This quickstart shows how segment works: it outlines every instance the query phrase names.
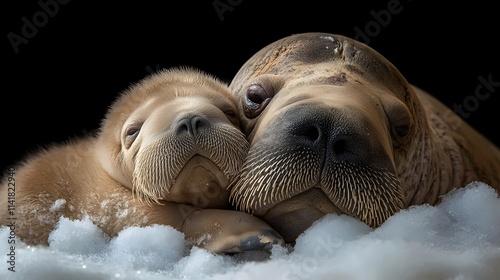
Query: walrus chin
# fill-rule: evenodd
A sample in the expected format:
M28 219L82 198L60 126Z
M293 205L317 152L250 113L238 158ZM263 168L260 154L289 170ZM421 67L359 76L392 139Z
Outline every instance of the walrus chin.
M322 168L317 168L315 157L305 151L291 153L258 153L249 156L244 164L238 180L231 183L231 193L230 200L238 209L248 212L260 217L273 226L284 238L286 242L292 242L315 221L327 213L345 214L360 220L374 228L379 226L395 213L404 208L404 196L402 187L394 171L383 168L368 166L364 166L342 161L332 161ZM267 168L254 168L265 164ZM300 160L296 157L302 157L310 160ZM316 170L322 170L319 174Z

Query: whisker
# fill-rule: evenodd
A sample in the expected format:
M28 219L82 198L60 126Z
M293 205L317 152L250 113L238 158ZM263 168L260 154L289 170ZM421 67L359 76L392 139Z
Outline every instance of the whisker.
M171 187L175 182L178 175L187 163L195 154L199 153L203 156L211 160L223 173L229 180L234 182L241 169L244 159L248 151L249 145L243 133L237 129L232 127L218 126L208 128L195 139L191 137L178 137L173 134L169 134L143 148L137 155L133 181L133 189L134 197L147 204L159 203L159 199L168 198L168 193Z
M288 150L277 148L263 151L257 147L251 150L244 163L238 180L232 183L231 200L239 208L249 212L257 210L263 207L270 207L312 187L319 186L337 208L359 219L373 227L378 226L395 213L404 208L404 197L400 183L393 171L369 166L361 166L348 162L329 162L320 179L320 161L317 155L306 149Z

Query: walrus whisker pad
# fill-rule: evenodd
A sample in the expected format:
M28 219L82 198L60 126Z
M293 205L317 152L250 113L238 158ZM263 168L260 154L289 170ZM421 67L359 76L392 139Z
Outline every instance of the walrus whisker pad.
M268 207L289 198L314 186L318 183L319 175L319 163L318 156L307 148L301 149L286 150L269 147L265 147L270 149L255 149L250 152L244 164L240 175L237 181L230 185L231 189L231 199L234 204L242 210L249 212L264 207Z
M360 220L372 227L378 227L388 218L400 210L404 208L404 197L402 188L397 177L390 171L367 166L360 166L352 164L348 162L332 162L325 171L324 181L322 189L336 206L340 209Z
M194 156L198 154L205 157L211 161L221 170L228 180L230 180L237 175L242 163L239 159L244 158L248 150L248 143L242 133L236 130L221 126L208 128L202 133L195 138L174 136L173 134L168 134L164 137L150 144L142 151L138 157L133 180L133 194L142 202L148 204L154 203L161 204L160 200L168 200L168 194L178 175L187 162Z
M180 140L173 135L168 135L160 139L149 145L141 152L137 158L136 168L134 169L133 188L133 192L134 198L138 198L140 202L150 205L152 203L161 204L159 199L163 198L164 194L169 192L170 187L185 164L193 154L194 141L190 138ZM176 151L174 154L170 151ZM178 143L182 140L182 144Z
M355 217L373 227L379 226L389 217L404 208L404 195L397 177L389 170L373 167L356 165L348 162L336 161L329 163L321 175L320 171L319 156L307 148L291 150L275 149L268 147L270 151L262 149L251 150L245 162L239 180L232 183L231 201L240 209L258 215L264 215L267 209L296 195L312 188L320 188L334 205L345 213Z
M197 142L200 147L209 154L210 159L221 169L226 176L230 180L240 173L242 161L236 159L244 158L248 152L249 144L245 138L244 134L224 126L222 126L215 129L211 129L206 133L202 134L197 137ZM236 157L228 157L227 154L234 155ZM226 143L223 145L220 143Z

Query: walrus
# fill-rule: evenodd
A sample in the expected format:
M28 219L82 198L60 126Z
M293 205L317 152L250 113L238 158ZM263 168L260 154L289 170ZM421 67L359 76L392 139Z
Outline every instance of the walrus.
M240 116L250 147L240 174L230 185L232 203L240 209L262 218L277 230L287 242L291 243L316 220L329 213L349 215L374 228L378 227L394 214L413 205L439 203L441 196L472 181L483 181L499 191L500 187L500 152L496 146L433 96L407 81L394 65L369 46L342 35L312 32L290 35L267 45L246 61L231 81L230 88L237 96Z
M114 237L125 228L133 226L143 227L154 224L171 226L184 234L188 245L201 247L215 253L230 253L254 250L269 250L273 244L282 243L282 239L276 231L259 218L230 208L228 184L233 177L237 175L248 150L248 143L240 129L235 96L228 90L227 84L214 76L195 68L179 67L158 72L132 85L119 96L109 108L96 133L41 149L10 169L2 181L0 203L0 224L6 226L14 226L16 236L29 245L48 245L48 238L61 216L71 219L81 219L88 216L107 236Z

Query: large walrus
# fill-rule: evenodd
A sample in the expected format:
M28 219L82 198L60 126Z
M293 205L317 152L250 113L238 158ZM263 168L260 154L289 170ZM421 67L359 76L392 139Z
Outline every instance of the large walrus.
M174 68L157 73L131 86L112 104L103 120L97 135L73 140L44 149L32 155L17 166L9 169L0 186L0 225L9 226L21 240L28 244L48 244L48 238L61 216L72 219L81 219L87 216L106 234L112 237L126 227L158 224L171 226L184 233L187 243L201 247L216 253L237 252L272 248L272 243L282 243L281 237L265 222L247 213L226 209L229 205L228 183L238 173L248 149L248 143L240 129L235 97L229 92L226 84L212 76L193 68Z
M463 187L475 180L484 182L500 190L500 153L498 148L463 121L458 116L429 94L409 83L389 61L368 46L344 36L319 33L303 33L289 36L270 44L258 52L246 62L232 80L230 88L239 98L239 111L251 146L238 180L232 183L231 199L235 205L262 218L273 226L290 243L315 221L327 213L347 214L360 220L373 227L377 227L398 211L413 205L438 203L441 196L455 188Z

